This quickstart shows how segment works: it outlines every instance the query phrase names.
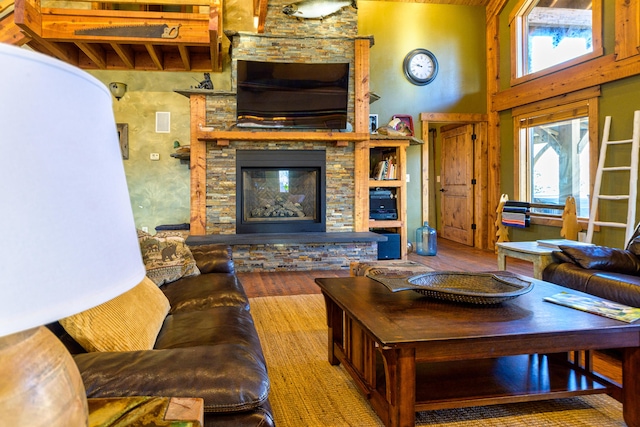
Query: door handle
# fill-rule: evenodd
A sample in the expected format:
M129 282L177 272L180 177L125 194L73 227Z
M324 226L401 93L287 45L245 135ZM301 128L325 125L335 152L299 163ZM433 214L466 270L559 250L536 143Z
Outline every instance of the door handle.
M442 192L446 192L447 191L443 188L442 188L438 191Z

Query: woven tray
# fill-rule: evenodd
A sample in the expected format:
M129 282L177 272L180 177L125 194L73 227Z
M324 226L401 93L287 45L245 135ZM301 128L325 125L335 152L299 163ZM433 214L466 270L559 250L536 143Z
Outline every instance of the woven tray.
M446 272L430 272L404 278L393 278L373 275L369 275L369 277L383 284L393 292L411 290L433 298L457 302L476 304L497 304L517 297L531 291L533 284L507 272L482 273Z

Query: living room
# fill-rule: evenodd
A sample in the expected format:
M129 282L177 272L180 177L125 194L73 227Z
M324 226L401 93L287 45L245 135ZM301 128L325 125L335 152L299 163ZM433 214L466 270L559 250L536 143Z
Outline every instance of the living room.
M640 84L637 52L632 54L631 42L622 43L621 21L637 24L636 19L623 20L620 16L635 16L623 2L603 2L599 7L602 22L601 55L536 79L511 83L509 24L519 1L495 1L474 5L469 0L451 3L371 1L359 1L357 11L347 5L344 12L356 15L358 35L365 37L371 36L374 42L370 50L370 90L381 98L369 105L369 113L379 116L379 125L384 125L396 114L412 116L416 135L432 148L430 165L423 165L422 146L412 145L407 148L407 218L405 231L410 241L426 219L441 232L447 218L441 211L441 160L448 155L442 148L442 127L451 123L425 120L421 113L486 114L488 126L486 162L488 166L481 212L485 213L478 221L477 233L484 236L474 240L474 247L492 255L495 233L496 208L501 194L507 194L516 201L525 194L518 186L514 118L523 113L523 106L559 96L577 102L596 99L598 106L595 112L596 131L592 143L599 141L605 116L613 116L613 136L620 139L631 135L633 110L637 109L634 94ZM174 91L191 89L203 79L202 72L171 72L90 70L102 83L123 82L127 84L127 92L113 104L116 122L128 124L128 157L124 163L136 228L151 231L159 225L189 223L192 218L192 172L188 165L171 156L177 148L192 144L189 98ZM406 79L402 69L402 62L407 53L420 46L436 54L439 66L437 78L427 86L416 86ZM515 242L559 237L562 224L559 217L533 216L528 228L510 228L510 239ZM225 30L253 31L253 13L238 12L239 4L229 1L224 4L225 14L239 19L225 21ZM221 73L211 72L214 91L232 91L229 59L227 55ZM593 237L595 243L622 248L625 243L618 232L604 230ZM170 114L169 132L157 132L157 112ZM611 189L618 187L619 180L604 183ZM581 218L580 225L586 230L586 218ZM632 39L638 31L626 30ZM429 201L426 214L424 200L425 194ZM157 153L160 160L151 159Z
M495 211L502 193L516 200L522 192L515 183L516 172L510 110L522 103L529 103L600 85L598 124L593 140L599 140L605 115L613 118L613 137L628 137L632 131L633 102L629 99L637 83L633 68L637 57L633 54L613 65L615 73L593 59L573 67L515 85L509 84L510 51L508 17L516 2L493 2L489 7L449 4L362 1L357 10L357 34L372 37L374 43L370 50L370 90L381 97L370 105L370 113L377 115L381 127L397 113L412 116L417 138L429 135L425 140L433 149L428 172L423 174L421 147L412 145L407 150L407 173L411 179L407 183L408 200L429 199L407 205L407 235L411 237L426 220L440 232L443 226L440 185L442 151L440 126L448 123L421 122L421 113L465 114L470 113L488 114L490 146L485 157L490 165L486 194L476 203L484 203L482 218L476 220L478 238L473 246L489 249L493 248ZM202 73L111 71L91 71L102 82L126 82L128 90L114 106L117 122L128 124L129 156L124 162L137 226L153 231L157 225L190 223L190 172L187 166L170 156L178 145L190 145L189 99L175 92L195 87L202 78ZM412 85L402 73L402 61L408 52L422 46L435 54L439 64L438 76L427 86ZM614 47L623 45L621 32L615 26L614 16L628 12L624 7L608 2L602 5L602 62L617 55ZM530 228L512 230L511 240L531 240L559 237L560 222L534 217ZM225 24L225 30L253 32L253 15L249 7L226 1L224 14L235 18ZM222 73L210 73L214 88L220 91L231 90L229 57L225 55ZM595 236L597 242L617 246L622 244L617 230L604 230ZM156 129L156 112L168 113L170 130L159 134ZM495 22L500 38L489 35L495 29L486 25L487 12L501 18ZM495 73L500 79L487 79L488 66L495 67ZM494 63L492 52L500 52L500 63ZM151 153L159 154L159 160L150 160ZM497 45L487 46L486 39ZM591 67L601 67L596 74ZM595 172L592 165L591 186ZM498 93L493 97L486 97L491 92ZM581 221L582 228L586 229L586 221ZM425 123L430 129L420 129ZM230 41L223 36L225 45Z

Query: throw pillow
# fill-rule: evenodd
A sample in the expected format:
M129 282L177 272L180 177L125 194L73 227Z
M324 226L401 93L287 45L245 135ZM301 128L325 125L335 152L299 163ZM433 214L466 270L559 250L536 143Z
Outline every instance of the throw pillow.
M98 306L72 316L60 320L60 323L73 338L88 351L124 351L147 350L152 349L156 340L157 336L170 309L169 301L163 293L149 278L145 277L141 283L125 293Z
M183 235L180 231L167 231L159 232L154 235L139 231L138 236L142 255L148 277L158 286L175 281L183 277L194 276L200 274L194 258L189 248L186 244Z
M640 272L640 261L631 251L602 246L587 246L583 247L573 246L563 246L561 245L559 249L581 267L585 269L591 269L616 272L626 274L638 275Z

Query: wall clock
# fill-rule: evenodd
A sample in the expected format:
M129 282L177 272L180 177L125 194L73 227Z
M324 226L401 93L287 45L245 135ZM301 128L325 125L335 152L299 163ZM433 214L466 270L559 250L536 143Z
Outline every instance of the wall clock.
M410 82L416 85L426 85L432 82L436 77L438 70L438 63L434 54L427 49L419 48L413 50L407 54L404 60L403 67L405 75Z

